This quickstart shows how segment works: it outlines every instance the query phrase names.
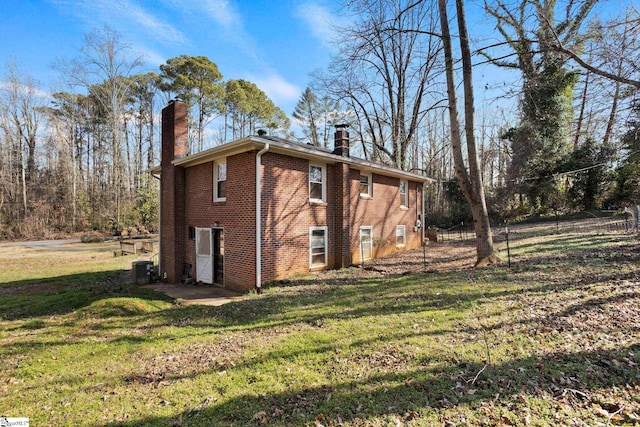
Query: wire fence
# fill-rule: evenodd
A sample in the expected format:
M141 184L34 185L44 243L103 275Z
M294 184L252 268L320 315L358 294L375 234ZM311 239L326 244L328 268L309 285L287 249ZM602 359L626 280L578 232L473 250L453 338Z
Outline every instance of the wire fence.
M513 240L517 239L556 234L575 233L610 234L640 233L639 224L633 217L625 215L580 219L558 219L554 221L548 220L535 223L527 223L492 225L492 230L494 242L503 242L508 238ZM462 223L446 229L431 227L427 230L427 235L430 240L440 242L475 242L476 235L472 225Z
M521 240L532 238L555 235L574 234L590 235L592 236L612 234L629 234L638 235L640 231L640 222L635 219L633 215L626 214L577 219L559 219L525 223L496 225L492 226L494 249L498 249L502 254L506 255L509 265L511 265L512 257L511 249L517 246ZM476 235L472 225L462 223L447 229L432 227L427 228L426 233L428 240L435 242L449 243L467 245L476 245Z

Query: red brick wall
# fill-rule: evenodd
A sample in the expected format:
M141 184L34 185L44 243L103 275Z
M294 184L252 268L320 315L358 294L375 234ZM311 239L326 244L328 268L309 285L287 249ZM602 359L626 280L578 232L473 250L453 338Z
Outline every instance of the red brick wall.
M360 226L373 226L374 248L374 256L378 257L404 250L418 248L422 245L421 229L414 233L413 229L418 215L422 213L422 183L408 181L409 204L407 208L401 206L399 187L400 179L376 174L372 175L372 198L360 196L359 183L360 172L353 168L350 175L351 189L351 210L352 216L351 239L351 254L353 263L361 263L359 236ZM406 245L402 248L396 247L396 225L405 225L406 235Z
M409 182L409 207L402 209L399 193L399 179L373 174L373 195L370 199L359 195L359 171L344 164L326 165L326 203L312 203L309 199L309 160L295 158L267 151L262 158L262 281L266 282L309 272L309 227L327 227L328 266L338 268L360 262L359 233L360 226L372 226L375 240L374 255L379 256L400 250L420 247L422 233L412 231L418 215L422 210L422 183ZM213 161L188 168L166 168L163 152L162 198L163 268L169 273L168 281L178 282L184 261L194 265L192 276L196 273L195 241L188 238L188 227L212 228L216 222L225 232L224 287L244 291L255 288L255 167L256 151L227 157L227 193L225 202L213 202ZM406 248L396 248L396 227L404 223L406 230ZM176 204L173 209L168 205L169 201Z
M266 282L309 272L309 227L327 226L328 259L327 264L332 268L342 268L360 262L359 233L360 226L372 226L377 245L373 250L376 257L396 252L420 247L422 242L421 231L412 231L418 215L422 213L422 183L409 182L409 208L401 208L399 189L399 179L373 174L373 198L360 197L360 172L343 164L327 165L327 202L322 204L309 202L308 172L310 161L267 152L263 157L263 180L262 211L263 245L262 278ZM406 246L400 248L396 247L396 225L405 225L406 235ZM344 205L341 200L344 195L349 202Z
M329 189L333 185L332 166L327 166L327 203L310 203L309 198L309 184L308 179L309 161L273 153L268 151L263 157L262 227L263 231L262 262L262 277L265 282L282 278L309 271L309 228L315 226L328 226L328 248L332 248L334 236L334 212L333 208L334 198ZM333 264L333 258L329 256L328 263Z
M255 163L256 152L246 152L227 158L227 193L225 202L214 202L213 195L214 180L213 175L213 162L204 163L187 169L186 178L186 198L185 227L213 227L216 221L224 231L225 244L224 265L224 286L231 289L246 291L254 288L256 275L255 268ZM186 240L185 261L193 264L193 276L196 269L195 240Z

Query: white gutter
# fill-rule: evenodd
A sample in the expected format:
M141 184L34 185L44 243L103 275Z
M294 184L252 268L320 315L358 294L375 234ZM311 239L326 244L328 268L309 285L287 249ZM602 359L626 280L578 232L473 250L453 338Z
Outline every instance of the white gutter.
M256 288L258 293L262 292L261 283L262 279L261 278L261 161L262 155L268 151L270 147L270 143L266 143L263 149L258 152L256 156L256 228Z

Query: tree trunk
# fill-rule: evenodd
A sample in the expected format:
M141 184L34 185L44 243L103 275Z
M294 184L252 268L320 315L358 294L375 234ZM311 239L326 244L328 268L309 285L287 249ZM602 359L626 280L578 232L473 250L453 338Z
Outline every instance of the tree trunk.
M576 127L574 143L573 148L574 152L578 147L580 138L582 131L582 127L587 99L587 95L588 91L590 72L586 72L582 96L582 100L579 114Z
M454 165L458 183L470 206L472 212L476 237L477 267L495 263L499 260L494 251L491 227L489 222L477 152L474 133L474 105L471 57L462 0L456 0L456 4L463 68L463 73L465 116L465 127L469 172L465 166L462 151L462 145L459 122L458 118L451 39L448 23L446 0L438 0L445 58L447 89Z
M609 143L616 118L618 106L618 101L620 97L620 89L621 83L616 81L615 84L615 90L613 98L613 101L605 133L603 139L603 145L607 146Z
M22 193L23 213L23 217L27 216L28 209L27 198L27 188L26 169L25 164L26 162L24 158L24 148L21 141L20 145L21 167L20 166L21 174L21 185Z

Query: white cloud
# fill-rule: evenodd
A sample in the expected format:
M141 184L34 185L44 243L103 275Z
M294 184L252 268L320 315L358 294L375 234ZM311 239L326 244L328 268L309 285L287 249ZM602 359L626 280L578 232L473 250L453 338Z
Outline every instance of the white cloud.
M302 22L310 29L312 34L325 45L330 45L335 36L335 33L331 26L335 24L335 19L329 9L318 3L310 2L306 2L297 6L293 15L304 21Z
M207 18L211 20L211 29L214 33L221 44L230 44L237 48L240 52L253 60L257 60L258 56L256 52L256 42L245 28L241 12L235 2L224 0L184 0L177 2L174 0L163 0L164 5L186 16L194 16Z
M151 67L157 69L161 65L166 63L167 58L161 53L151 49L135 45L134 49L141 54L142 58L141 58L147 68Z
M185 37L180 31L171 25L163 22L130 0L49 0L64 11L84 21L85 25L94 27L106 24L118 31L130 33L135 30L141 30L149 36L171 43L185 43Z
M265 92L270 99L277 105L283 104L287 104L298 99L302 90L298 87L288 82L279 75L275 74L268 75L252 75L246 79L256 84L261 90Z
M217 24L221 27L221 36L228 40L235 46L245 55L255 61L259 57L256 46L256 42L250 34L246 31L241 13L233 4L227 0L205 0L202 4L203 11Z
M241 28L242 20L238 11L226 0L209 0L202 3L203 10L218 24L227 29L236 28Z

